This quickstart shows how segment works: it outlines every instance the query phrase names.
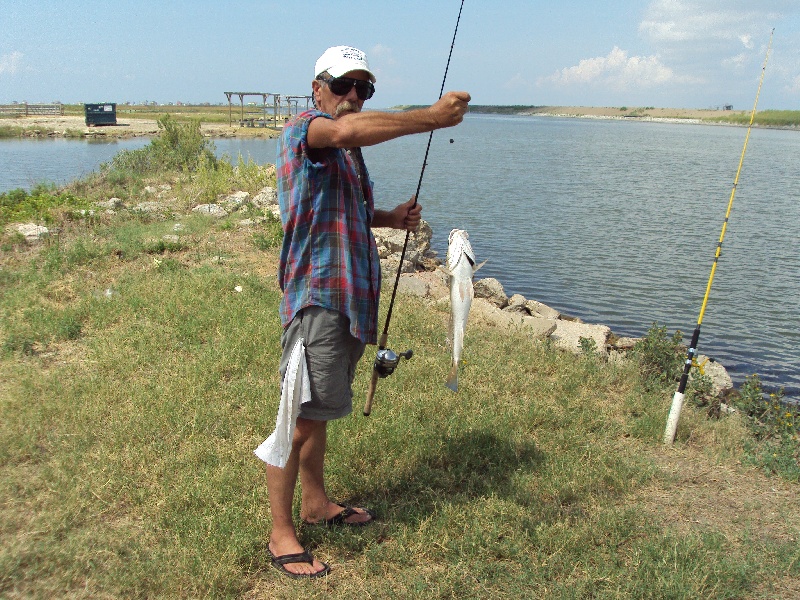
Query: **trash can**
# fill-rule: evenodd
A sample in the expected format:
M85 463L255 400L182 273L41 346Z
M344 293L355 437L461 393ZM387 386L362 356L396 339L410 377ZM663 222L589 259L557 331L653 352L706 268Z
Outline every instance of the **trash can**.
M93 104L85 104L85 124L90 127L100 125L117 125L116 114L116 103L95 103Z

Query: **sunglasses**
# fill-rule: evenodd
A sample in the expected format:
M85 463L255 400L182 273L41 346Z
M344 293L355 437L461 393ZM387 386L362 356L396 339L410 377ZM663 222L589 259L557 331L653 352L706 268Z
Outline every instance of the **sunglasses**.
M355 87L357 96L360 100L364 101L370 99L373 95L375 91L375 87L371 82L347 77L340 77L324 79L320 77L318 80L327 84L332 93L338 96L344 96L348 94L353 87Z

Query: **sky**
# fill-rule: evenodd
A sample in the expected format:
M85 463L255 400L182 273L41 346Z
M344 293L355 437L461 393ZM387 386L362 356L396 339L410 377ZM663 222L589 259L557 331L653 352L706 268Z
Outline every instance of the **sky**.
M224 91L309 95L315 61L329 45L352 45L364 50L377 77L376 92L368 107L383 108L406 104L429 104L438 99L451 46L453 50L444 90L468 90L474 104L691 108L713 108L730 105L739 110L752 110L773 27L774 35L757 108L800 110L800 0L516 0L510 1L464 0L457 36L452 40L462 0L335 0L294 2L259 0L143 0L87 1L0 0L0 105L15 102L228 103Z

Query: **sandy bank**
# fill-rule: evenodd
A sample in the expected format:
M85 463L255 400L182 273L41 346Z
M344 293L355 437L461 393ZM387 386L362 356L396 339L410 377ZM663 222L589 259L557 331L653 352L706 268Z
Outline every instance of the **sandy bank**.
M30 116L0 119L0 126L20 127L29 132L25 137L96 137L119 138L144 137L157 135L159 130L156 120L119 117L115 126L104 126L86 127L83 116ZM201 131L205 136L217 138L234 137L259 137L266 138L277 137L278 130L267 128L255 128L235 126L231 127L226 123L217 123L201 122Z

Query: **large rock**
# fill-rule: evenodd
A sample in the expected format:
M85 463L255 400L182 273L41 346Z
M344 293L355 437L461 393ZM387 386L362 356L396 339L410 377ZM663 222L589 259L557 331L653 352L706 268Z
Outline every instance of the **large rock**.
M277 192L275 188L270 186L262 188L262 189L252 200L253 205L258 208L266 208L272 206L276 206L278 203Z
M433 300L447 300L449 303L449 289L448 278L446 274L440 270L432 271L421 271L413 273L402 273L398 285L398 292L416 296Z
M400 258L406 238L406 231L390 228L373 228L372 232L375 237L384 277L388 277L391 272L396 273ZM425 268L425 258L430 254L430 244L432 236L432 230L427 222L422 220L417 231L408 236L408 240L402 273L408 273Z
M531 315L543 318L552 319L557 319L561 318L560 312L540 302L533 300L526 300L525 305Z
M107 209L108 210L116 210L124 207L124 203L121 199L116 197L113 197L106 201L98 201L94 203L98 207Z
M196 212L210 216L216 218L222 218L228 215L228 211L220 205L216 204L204 204L196 206L192 209L192 212Z
M695 358L697 364L701 366L703 370L703 374L711 379L713 390L717 396L722 392L733 388L733 382L724 366L712 359L704 355L698 354ZM690 374L690 379L695 371L693 368Z
M155 201L145 201L138 204L134 206L132 210L137 212L150 213L161 213L168 210L167 205L161 202Z
M556 329L556 321L549 319L542 319L518 312L501 310L491 300L476 297L473 301L470 310L469 323L486 325L499 328L522 330L534 339L544 339L551 335Z
M501 283L496 278L485 278L474 282L474 289L475 297L486 299L497 307L502 309L509 304L509 299L505 292Z
M582 353L580 338L587 338L593 340L595 344L596 353L603 355L607 354L606 343L611 332L610 328L604 325L594 325L558 319L556 322L557 326L550 338L555 342L556 346L574 353Z
M50 233L48 228L34 223L29 223L25 224L20 224L15 226L14 228L16 232L24 236L26 241L30 243L38 241Z
M250 200L250 194L245 191L237 191L226 196L219 201L220 204L234 210L237 209Z

